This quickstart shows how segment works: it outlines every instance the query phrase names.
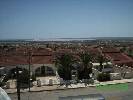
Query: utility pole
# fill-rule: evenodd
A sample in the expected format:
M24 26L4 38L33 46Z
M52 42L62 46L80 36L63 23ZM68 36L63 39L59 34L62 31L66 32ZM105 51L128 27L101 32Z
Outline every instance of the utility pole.
M30 70L31 58L31 53L32 52L28 51L29 53L29 93L30 91Z
M20 84L19 75L19 71L18 66L16 66L17 72L16 70L17 80L17 92L18 100L20 100Z
M31 61L32 57L31 58L32 54L31 56L31 50L29 48L28 53L28 55L29 59L28 57L29 69L29 83L28 81L29 87L29 93L30 91L30 82L31 84L30 80L31 82L30 77L31 79L30 73L31 67L30 69L31 65Z

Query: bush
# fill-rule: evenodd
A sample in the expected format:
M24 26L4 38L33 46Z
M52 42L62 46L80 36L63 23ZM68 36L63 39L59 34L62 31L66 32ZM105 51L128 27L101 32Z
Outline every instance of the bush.
M70 70L66 70L63 68L59 67L57 71L58 71L59 76L65 80L71 80L71 70L69 71Z
M6 83L4 82L0 82L0 87L4 86Z
M79 71L78 72L78 78L79 80L86 79L90 79L90 74L89 76L90 72L89 69L85 69L87 70Z
M32 81L36 81L36 76L34 75L31 76Z
M20 75L19 77L20 83L28 84L29 80L29 74L28 70L24 69Z
M5 76L0 77L0 87L4 86L8 80L9 79L7 75L3 75Z
M110 74L108 73L102 73L98 74L97 80L102 82L106 81L110 81Z

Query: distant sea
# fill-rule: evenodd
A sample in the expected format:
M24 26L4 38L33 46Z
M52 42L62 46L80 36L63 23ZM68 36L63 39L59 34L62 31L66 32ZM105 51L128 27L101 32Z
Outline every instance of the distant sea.
M47 38L47 39L39 39L39 40L37 40L37 41L84 41L84 40L97 40L92 38ZM36 40L35 41L36 41Z
M90 38L46 38L42 39L44 38L38 39L0 39L0 42L18 42L31 41L80 41L89 40L87 41L91 40L89 41L94 40L133 40L133 37L92 37Z
M97 39L89 38L46 38L44 39L1 39L0 41L7 42L5 41L10 42L16 42L19 41L17 42L26 41L78 41L91 40L95 40Z

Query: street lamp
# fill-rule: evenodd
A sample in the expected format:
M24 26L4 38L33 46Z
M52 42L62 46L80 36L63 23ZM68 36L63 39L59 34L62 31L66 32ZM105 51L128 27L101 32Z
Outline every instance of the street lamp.
M19 74L23 73L22 72L21 70L20 72L17 65L16 68L17 69L15 73L16 73L17 77L17 92L18 100L20 100L20 83Z

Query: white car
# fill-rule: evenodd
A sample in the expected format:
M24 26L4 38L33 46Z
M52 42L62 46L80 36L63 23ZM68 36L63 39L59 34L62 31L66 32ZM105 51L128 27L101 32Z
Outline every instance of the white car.
M10 98L4 90L0 87L0 100L12 100Z

